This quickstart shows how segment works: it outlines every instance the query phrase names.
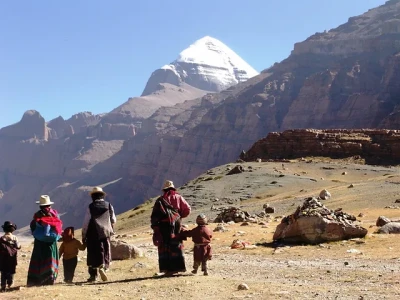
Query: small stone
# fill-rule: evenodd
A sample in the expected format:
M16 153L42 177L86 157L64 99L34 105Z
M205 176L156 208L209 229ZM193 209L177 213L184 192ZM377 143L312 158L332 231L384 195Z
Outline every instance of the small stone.
M364 217L364 213L359 213L358 217Z
M362 252L356 249L350 249L345 252L349 253L353 253L358 254Z
M269 207L271 206L267 203L263 205L264 212L268 214L269 213L275 213L275 208L273 207Z
M350 188L354 188L354 186L355 185L351 184L347 187Z
M238 290L249 290L249 286L245 283L241 283L240 285L239 283Z
M376 222L376 226L381 227L387 224L388 223L392 222L391 221L390 219L384 216L379 216Z
M347 262L344 262L344 265L347 266L349 265L349 262L345 261Z
M223 232L227 231L223 225L222 224L218 224L214 229L213 231L216 232Z
M331 198L331 194L328 190L324 189L320 192L319 197L319 198L323 200L327 200Z
M342 172L342 175L345 175L349 174L345 171L346 172Z

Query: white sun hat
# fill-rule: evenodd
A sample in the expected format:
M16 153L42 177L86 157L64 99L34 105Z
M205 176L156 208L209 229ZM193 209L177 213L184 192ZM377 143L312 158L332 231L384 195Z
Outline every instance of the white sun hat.
M107 195L106 194L101 187L94 187L90 193L89 194L91 195L95 193L102 193L103 195Z
M51 202L50 197L47 195L41 195L39 201L37 201L35 202L41 206L45 206L50 205L55 203L53 202Z
M170 188L174 188L175 189L173 182L174 181L166 180L162 188L162 190Z

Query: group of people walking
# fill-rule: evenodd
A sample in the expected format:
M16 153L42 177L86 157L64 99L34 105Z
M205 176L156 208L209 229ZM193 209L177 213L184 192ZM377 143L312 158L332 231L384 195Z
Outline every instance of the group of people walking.
M111 251L110 238L114 233L114 226L116 218L113 206L108 202L104 200L106 194L101 187L94 187L90 193L92 200L86 211L82 228L82 242L74 238L74 227L68 227L62 230L63 224L57 211L52 208L53 203L48 195L42 195L37 203L40 209L34 214L30 227L34 239L34 243L27 276L27 286L53 285L58 277L59 261L63 257L64 277L64 282L72 283L74 276L79 250L87 250L88 282L95 282L99 275L104 282L108 280L107 272L111 262ZM187 230L182 227L182 219L188 216L191 212L191 207L186 201L176 190L172 181L167 180L162 187L163 193L156 201L151 214L151 227L153 231L153 244L158 247L159 272L166 276L170 276L179 272L186 272L185 260L183 253L183 241L190 237L194 243L194 262L192 274L196 274L200 265L203 274L208 276L207 263L212 257L211 245L212 231L206 225L208 220L204 214L200 214L196 219L197 227L191 230ZM16 271L17 259L17 253L21 246L13 232L17 229L17 225L7 220L3 226L4 234L0 239L0 256L1 292L13 286L13 277ZM61 247L57 248L57 242L62 239Z
M106 194L101 187L95 187L90 193L92 201L87 209L82 228L82 242L74 238L74 227L68 227L62 230L63 224L57 211L52 208L53 203L48 195L42 195L37 203L40 209L34 214L30 227L34 240L33 249L28 270L27 281L27 286L53 285L58 277L59 261L63 256L64 280L67 284L72 282L77 264L78 251L87 249L87 262L89 277L88 282L96 281L98 273L103 281L109 280L106 273L109 267L111 260L110 238L113 233L113 229L116 219L113 206L108 202L104 200ZM7 220L3 226L4 234L0 239L0 260L1 282L1 292L5 291L6 287L11 288L13 284L13 276L16 270L17 260L17 252L21 247L17 238L13 233L18 227ZM61 238L63 240L59 249L57 243Z

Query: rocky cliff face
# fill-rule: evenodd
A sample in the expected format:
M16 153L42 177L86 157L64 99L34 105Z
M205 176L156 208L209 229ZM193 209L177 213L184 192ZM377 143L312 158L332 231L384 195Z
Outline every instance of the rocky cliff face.
M48 138L49 129L47 127L44 118L40 114L40 113L34 110L30 110L25 112L20 122L14 124L0 129L0 138L21 139L26 139L35 138L47 140Z
M190 119L190 126L186 123L164 126L154 118L162 119L166 116L160 112L149 119L148 123L152 129L147 131L148 135L139 138L148 142L141 144L138 136L128 142L131 146L130 175L140 174L133 181L138 185L153 187L147 191L157 191L163 178L171 178L180 184L216 165L236 160L241 151L250 148L255 141L264 137L268 132L296 128L381 128L396 129L398 123L398 97L400 91L397 78L399 66L398 61L400 50L400 30L387 24L395 21L400 10L400 1L389 1L384 5L372 10L359 17L351 18L349 22L329 32L318 34L295 46L293 53L285 60L277 64L248 81L248 84L235 87L235 91L219 102L209 106L194 107L189 115L201 114L201 118ZM164 122L187 119L188 113L176 111L176 115L167 117ZM344 45L361 44L356 50L339 50ZM391 31L386 31L389 25Z
M295 44L292 55L308 54L333 55L341 55L347 57L356 54L362 54L367 52L374 53L378 53L383 52L387 55L393 54L393 52L397 52L400 44L398 40L400 31L400 21L398 18L398 11L400 7L400 2L397 0L390 0L380 7L370 10L362 15L349 18L348 22L328 32L317 33L310 37L306 41Z
M81 130L86 130L86 127L97 124L101 120L102 115L95 115L90 112L83 112L74 115L66 121L60 116L48 122L47 125L50 129L52 138L62 138L67 135L70 135L81 132Z
M217 165L236 160L242 150L248 149L258 140L272 132L311 127L318 129L347 128L374 128L397 129L400 122L399 106L400 86L398 82L400 66L400 30L394 25L400 10L400 1L389 1L384 5L370 11L329 32L318 34L295 46L293 53L285 60L244 82L234 76L239 83L219 93L207 94L194 100L186 101L182 97L175 106L162 107L162 100L153 105L151 98L157 93L163 94L168 85L176 95L180 93L179 88L189 88L190 82L182 79L180 73L176 70L183 83L167 80L153 94L136 101L131 99L110 113L102 116L97 120L78 129L72 124L66 125L60 120L46 124L37 117L31 131L20 130L21 125L3 128L0 132L0 186L3 196L0 200L0 216L20 217L21 207L14 207L13 202L33 201L31 194L49 193L56 202L56 206L73 225L79 226L82 215L81 205L89 202L87 192L93 185L102 185L119 212L130 208L158 193L163 180L169 178L179 185ZM369 153L373 155L396 150L389 140L383 144L374 140L368 135L371 141ZM355 140L337 152L350 151L364 147L362 140ZM394 132L390 131L387 138L396 138ZM147 104L151 108L146 112Z
M398 130L360 129L349 130L341 129L322 130L308 129L300 129L296 130L287 130L283 132L272 132L266 137L256 142L245 155L241 155L241 158L247 161L254 161L259 158L264 160L297 158L309 156L322 156L334 158L358 157L363 158L369 164L400 163L400 133Z

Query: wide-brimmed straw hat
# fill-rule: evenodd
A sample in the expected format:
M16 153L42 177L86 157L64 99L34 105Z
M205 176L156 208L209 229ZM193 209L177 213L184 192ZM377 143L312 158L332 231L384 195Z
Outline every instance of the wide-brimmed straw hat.
M104 195L106 195L106 194L101 187L94 187L90 193L89 194L91 195L95 193L100 193Z
M39 201L37 201L35 202L41 206L45 206L50 205L55 203L53 202L51 202L50 197L47 195L41 195Z
M171 188L175 189L173 182L174 181L166 180L162 188L162 190L169 189L167 188Z
M7 221L6 220L2 226L3 230L4 229L14 228L14 230L17 230L17 225L12 223L13 222Z

